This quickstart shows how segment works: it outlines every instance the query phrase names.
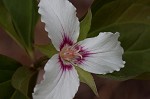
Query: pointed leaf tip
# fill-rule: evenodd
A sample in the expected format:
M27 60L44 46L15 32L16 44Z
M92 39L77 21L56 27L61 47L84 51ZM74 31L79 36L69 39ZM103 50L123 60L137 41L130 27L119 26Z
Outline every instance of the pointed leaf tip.
M99 95L97 91L96 85L93 77L89 72L85 71L77 66L75 66L76 69L79 75L79 78L81 82L87 84L92 90L97 97L99 97Z

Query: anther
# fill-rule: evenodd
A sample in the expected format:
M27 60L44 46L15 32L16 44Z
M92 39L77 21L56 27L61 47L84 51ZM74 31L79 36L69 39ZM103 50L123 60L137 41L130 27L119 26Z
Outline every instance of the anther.
M76 46L65 46L60 52L60 56L63 60L67 61L71 61L77 59L75 58L80 57L82 60L82 55L78 52L80 52L80 49L77 50L75 47Z

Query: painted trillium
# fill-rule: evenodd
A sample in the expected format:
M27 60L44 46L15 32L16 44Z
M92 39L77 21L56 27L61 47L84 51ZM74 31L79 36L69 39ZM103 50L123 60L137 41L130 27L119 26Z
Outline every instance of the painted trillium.
M115 34L108 32L101 33L96 37L92 38L88 38L82 41L77 42L77 39L79 35L79 22L77 17L76 16L76 8L67 0L41 0L39 4L39 12L41 15L41 19L46 25L45 29L48 33L48 35L57 51L58 51L58 54L54 55L46 64L44 70L45 70L44 79L41 83L36 85L34 89L33 98L34 99L72 99L77 91L79 86L79 80L77 72L74 66L78 66L84 70L92 73L99 74L103 74L110 73L114 71L118 71L123 67L125 62L122 59L123 49L120 45L120 42L118 41L119 33L115 33Z

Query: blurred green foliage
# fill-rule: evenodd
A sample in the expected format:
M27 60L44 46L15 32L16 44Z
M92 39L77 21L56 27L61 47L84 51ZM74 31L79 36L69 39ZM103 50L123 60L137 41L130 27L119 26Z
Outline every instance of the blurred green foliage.
M92 90L97 97L99 97L99 95L97 91L96 85L93 77L91 74L92 73L90 73L86 71L85 71L79 67L77 66L75 67L79 75L80 82L87 84Z
M83 19L80 23L80 32L79 36L78 41L82 40L86 38L91 26L92 16L91 9L89 9L87 13Z
M120 80L124 80L133 78L137 76L146 72L150 72L150 64L149 60L150 54L150 44L149 46L150 38L150 0L105 0L107 1L99 0L95 0L95 2L92 7L92 9L93 15L91 28L89 33L88 36L89 37L95 36L99 34L99 32L111 31L112 32L120 32L120 36L119 40L121 41L121 44L124 49L125 53L124 52L123 58L126 62L125 67L118 72L113 72L115 73L105 75L101 75L101 76ZM97 6L100 5L102 6Z
M12 76L16 70L18 68L22 65L21 64L17 62L16 61L9 58L5 56L1 55L0 56L0 64L1 62L0 67L0 94L1 92L0 97L0 99L10 99L10 97L14 94L15 90L12 86L11 84L11 80Z
M14 60L3 55L0 55L0 64L1 62L0 69L0 94L1 92L0 97L0 99L29 99L30 96L31 98L31 94L33 90L33 88L35 84L37 73L37 71L31 69L25 68L27 67L21 66L23 65Z
M35 0L3 0L1 1L0 2L0 10L3 14L0 15L0 24L3 29L22 47L26 50L30 57L33 58L33 52L34 34L34 29L38 18L38 14L37 9L38 9L37 5L37 1Z

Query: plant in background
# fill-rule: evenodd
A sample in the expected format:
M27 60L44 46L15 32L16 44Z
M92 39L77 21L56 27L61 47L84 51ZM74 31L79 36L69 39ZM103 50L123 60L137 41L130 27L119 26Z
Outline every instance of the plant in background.
M76 15L76 9L71 3L66 0L42 0L39 5L39 12L41 16L42 21L46 24L46 30L48 33L48 35L52 42L52 44L48 44L42 45L34 44L34 31L38 18L38 4L36 0L0 0L0 26L19 46L23 48L31 59L36 62L30 66L26 66L8 57L9 56L0 55L0 94L0 99L29 99L33 97L35 99L47 98L56 99L70 99L74 96L77 91L79 85L79 81L85 83L92 89L94 93L98 96L98 95L94 80L92 76L89 72L97 74L97 76L119 80L138 79L149 79L150 65L149 61L150 53L150 45L146 42L150 42L150 22L149 18L150 14L150 0L106 0L108 1L100 0L95 0L88 12L82 19L79 23L77 16ZM34 55L35 49L39 49L45 56L49 58L44 68L45 72L44 79L41 83L36 85L36 81L38 72L42 69L42 65L45 61L45 58L36 59ZM123 58L126 62L125 67L120 70L120 68L124 66L124 62L122 60L122 54L123 54ZM124 55L123 53L124 48Z

